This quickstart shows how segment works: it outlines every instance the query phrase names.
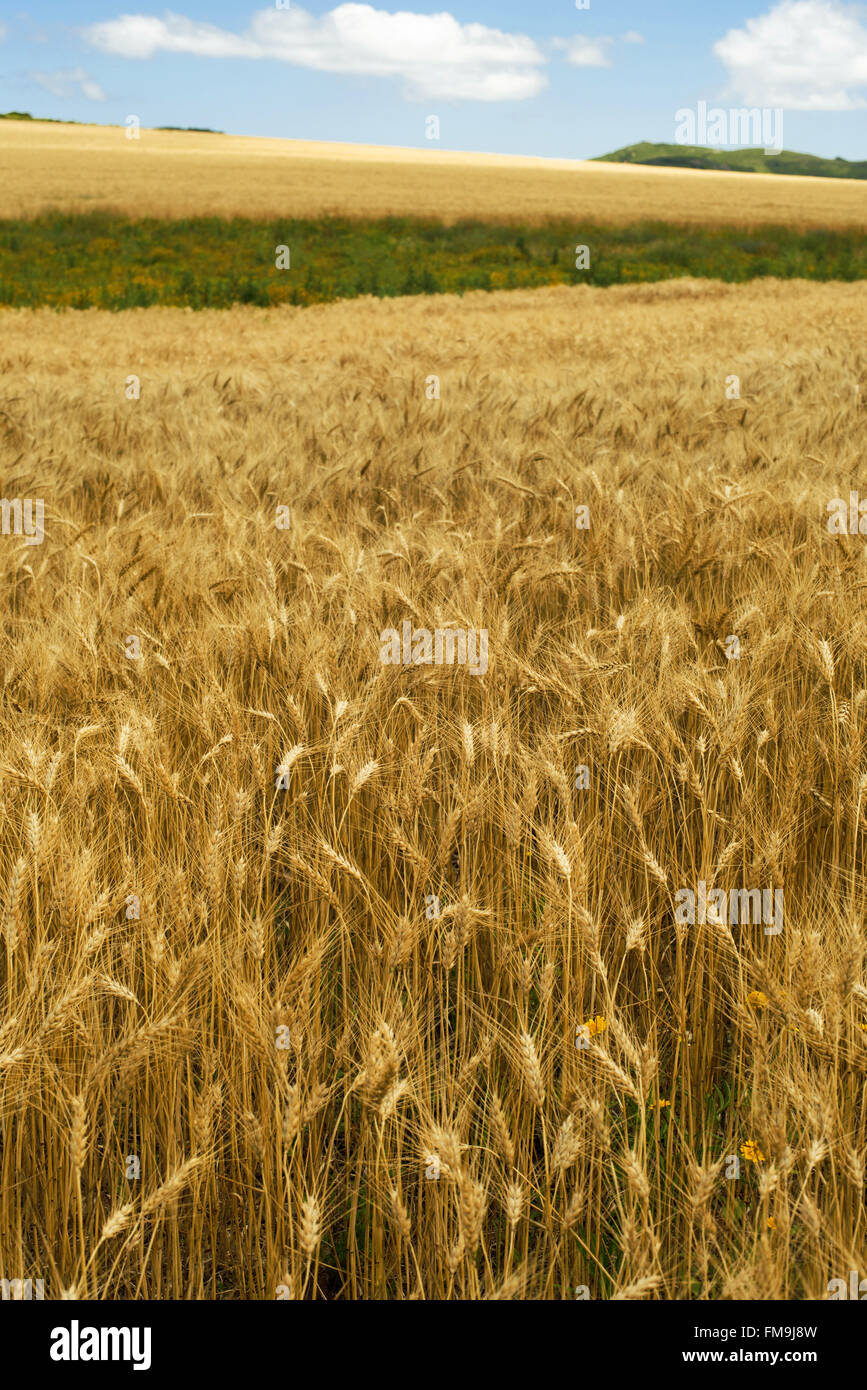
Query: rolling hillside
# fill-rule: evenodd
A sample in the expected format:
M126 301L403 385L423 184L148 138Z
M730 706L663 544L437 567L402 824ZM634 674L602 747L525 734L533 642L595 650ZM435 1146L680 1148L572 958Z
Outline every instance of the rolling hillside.
M727 150L696 146L648 142L644 141L625 147L612 153L597 157L596 162L602 162L750 173L759 173L845 179L867 179L867 161L850 161L840 158L828 158L784 150L768 156L761 147Z
M448 151L142 129L137 141L117 127L0 120L0 174L6 218L34 217L41 213L110 211L132 217L307 218L430 217L447 224L467 218L538 224L548 219L573 220L577 232L591 222L622 226L642 221L751 227L773 225L794 228L863 228L867 219L867 183L852 179L786 178L722 171L698 173L691 169L593 161L572 161Z

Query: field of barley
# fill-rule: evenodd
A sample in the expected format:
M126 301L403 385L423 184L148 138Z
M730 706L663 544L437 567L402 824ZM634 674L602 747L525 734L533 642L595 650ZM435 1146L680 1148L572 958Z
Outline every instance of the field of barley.
M463 218L537 222L552 218L626 225L641 220L665 220L694 225L784 225L794 228L863 228L867 222L867 188L864 181L674 168L454 152L420 139L421 148L398 148L141 129L135 139L127 138L127 128L2 120L0 124L0 179L2 218L32 217L43 210L79 214L106 209L138 218L210 218L431 217L448 225Z
M683 280L606 289L574 286L262 309L4 310L0 316L0 452L4 496L45 499L44 540L0 537L3 698L0 708L0 1271L47 1280L47 1296L111 1299L826 1299L829 1280L865 1266L867 575L863 536L829 534L827 503L863 485L867 430L867 302L861 285ZM488 668L381 663L381 633L412 625L488 631ZM679 893L699 887L782 891L782 927L678 920ZM827 180L823 198L864 198Z
M0 307L120 310L161 306L203 310L247 305L304 307L369 295L387 298L565 285L613 286L702 277L736 284L758 278L850 282L867 279L867 181L706 171L333 144L142 129L130 140L125 129L0 120L0 183L4 191L0 224Z

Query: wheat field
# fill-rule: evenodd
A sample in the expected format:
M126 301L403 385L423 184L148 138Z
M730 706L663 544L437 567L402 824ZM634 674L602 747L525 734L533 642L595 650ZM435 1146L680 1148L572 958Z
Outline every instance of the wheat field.
M743 226L778 224L802 229L867 226L867 185L864 181L614 164L446 151L424 141L424 148L400 148L141 129L137 139L127 138L126 128L2 120L0 124L0 182L4 217L31 217L49 209L77 213L107 208L136 217L182 218L191 216L300 218L334 214L343 217L420 216L448 223L467 217L520 222L573 218L579 228L588 224L624 225L641 220Z
M862 537L828 534L826 504L862 482L867 430L867 307L860 285L680 282L350 303L301 310L3 312L0 441L5 496L45 499L44 541L0 536L4 591L0 901L0 1269L47 1281L47 1296L110 1299L825 1298L828 1280L865 1265L865 888L867 571ZM422 628L486 629L488 668L381 663L381 633L408 620ZM678 922L676 893L698 885L782 890L784 927Z

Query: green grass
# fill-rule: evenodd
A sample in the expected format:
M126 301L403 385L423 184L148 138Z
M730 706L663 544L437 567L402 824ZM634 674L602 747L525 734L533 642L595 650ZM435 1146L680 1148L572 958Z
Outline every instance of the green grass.
M236 303L306 305L365 295L388 296L518 288L564 283L604 286L697 275L738 283L759 276L832 280L867 279L867 244L858 230L798 232L787 228L688 227L646 222L618 228L568 222L521 226L466 221L447 228L435 222L403 218L357 221L330 218L275 222L240 219L133 220L107 212L82 215L50 214L33 219L0 221L0 304L11 306L99 307L113 310L154 305L226 307ZM575 247L589 246L590 268L575 269ZM276 269L276 247L290 247L291 269Z
M724 149L663 143L641 142L596 158L600 161L694 168L855 179L867 179L867 161L849 161L840 157L830 158L784 150L767 156L763 148Z

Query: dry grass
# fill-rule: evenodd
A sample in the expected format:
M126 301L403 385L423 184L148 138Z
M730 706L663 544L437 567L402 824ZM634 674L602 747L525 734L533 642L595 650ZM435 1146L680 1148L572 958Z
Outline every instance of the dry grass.
M646 220L745 225L775 223L798 228L867 225L867 183L862 181L675 169L445 152L433 148L405 149L143 130L138 140L127 139L125 129L0 120L0 172L6 217L30 216L47 209L81 212L108 207L135 216L184 217L192 216L307 217L329 214L368 217L395 215L429 216L449 222L465 217L531 220L574 217L579 225L595 221L617 224Z
M99 1297L571 1297L582 1284L596 1297L826 1297L827 1280L864 1267L865 1030L864 854L867 585L863 539L826 534L825 502L864 482L867 307L860 286L672 284L637 289L560 290L268 311L2 314L3 492L47 500L43 545L0 538L4 593L0 973L0 1272ZM675 927L673 893L699 881L785 889L785 929ZM421 626L486 626L490 670L380 666L378 633L408 616ZM749 1143L761 1158L727 1181L723 1161ZM127 373L141 375L141 400L123 399ZM724 659L727 633L740 634L741 660ZM591 530L575 530L574 507L591 506ZM276 505L292 506L292 529L275 529ZM428 374L441 376L442 400L425 399ZM741 377L742 400L724 398L730 373ZM577 765L589 766L590 788L573 789Z

